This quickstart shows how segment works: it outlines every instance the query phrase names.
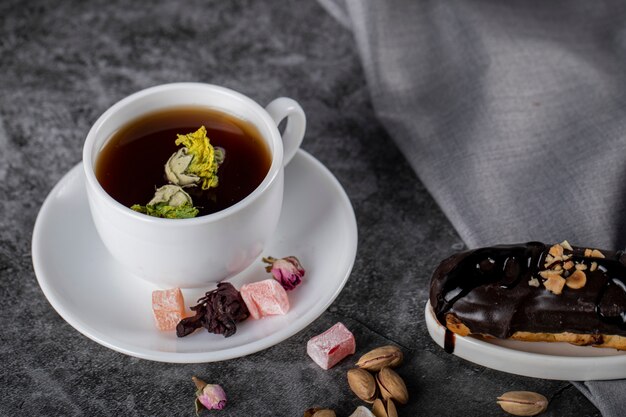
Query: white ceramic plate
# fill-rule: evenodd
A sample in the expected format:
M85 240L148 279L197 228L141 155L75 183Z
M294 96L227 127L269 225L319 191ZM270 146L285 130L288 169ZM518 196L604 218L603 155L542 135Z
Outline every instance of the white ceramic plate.
M612 349L597 348L586 346L576 346L565 343L527 342L510 340L484 339L469 336L464 338L455 334L455 345L453 354L467 360L483 366L497 370L519 375L546 379L583 381L588 380L605 380L626 378L626 353ZM429 334L438 345L444 347L445 329L437 320L429 301L425 309L425 317Z
M236 334L228 338L201 330L184 338L177 338L174 332L161 332L156 329L151 312L151 293L157 286L132 276L113 260L99 239L91 219L87 202L82 168L79 164L61 179L44 202L34 228L32 250L34 269L43 292L56 311L73 327L98 343L125 354L157 361L183 363L219 361L242 356L273 346L300 331L324 312L341 291L351 272L357 250L357 229L353 209L345 192L333 175L318 160L300 150L286 168L284 202L277 232L262 255L278 257L296 255L307 271L302 284L289 294L291 308L287 315L255 320L250 319L238 325ZM230 281L238 288L244 283L269 278L260 260ZM207 290L184 290L186 305L192 305Z

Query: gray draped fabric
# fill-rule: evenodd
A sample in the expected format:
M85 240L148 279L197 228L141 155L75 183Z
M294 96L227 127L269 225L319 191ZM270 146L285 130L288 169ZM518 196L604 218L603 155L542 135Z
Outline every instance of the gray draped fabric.
M626 247L626 2L552 1L426 1L404 0L374 1L348 0L320 0L331 15L354 32L377 116L469 247L537 240L552 242L567 239L573 244L611 249ZM577 383L578 388L607 416L626 416L626 381Z

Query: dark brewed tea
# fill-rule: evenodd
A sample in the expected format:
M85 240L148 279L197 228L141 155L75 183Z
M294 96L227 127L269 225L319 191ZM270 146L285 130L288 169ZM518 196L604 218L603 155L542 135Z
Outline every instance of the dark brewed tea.
M105 145L98 157L95 168L96 177L106 192L123 205L129 207L135 204L146 205L152 198L156 189L168 183L164 171L164 166L172 154L181 148L174 143L178 134L186 134L196 131L201 126L205 126L211 146L224 148L226 156L218 170L219 186L204 191L199 187L188 187L184 189L192 197L194 206L199 209L199 215L211 214L231 206L240 201L248 195L263 181L271 164L271 157L266 145L260 134L253 125L235 117L212 109L200 107L178 107L148 114L129 123L116 132Z

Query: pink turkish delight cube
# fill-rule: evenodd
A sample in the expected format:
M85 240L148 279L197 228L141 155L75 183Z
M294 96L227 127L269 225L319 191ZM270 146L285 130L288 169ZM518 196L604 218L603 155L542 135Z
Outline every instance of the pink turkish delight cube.
M176 328L176 326L185 315L184 299L180 288L172 288L174 289L160 290L155 290L152 294L152 308L157 328L160 330L172 330Z
M251 315L255 320L265 316L274 315L283 315L287 313L290 307L288 297L286 291L278 282L273 279L268 279L244 285L240 289L241 295Z
M307 344L307 353L319 366L326 370L331 368L348 355L354 354L355 350L355 340L353 335L340 321L325 332L310 339Z

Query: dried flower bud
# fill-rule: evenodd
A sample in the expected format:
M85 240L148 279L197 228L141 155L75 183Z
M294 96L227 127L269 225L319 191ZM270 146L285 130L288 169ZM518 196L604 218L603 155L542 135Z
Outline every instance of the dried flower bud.
M192 198L179 186L168 184L157 189L154 196L145 207L138 204L131 206L132 210L155 217L166 218L190 218L194 217L198 214L199 210L193 206Z
M173 184L185 187L196 186L201 180L200 176L190 173L188 169L194 159L194 155L189 153L187 147L181 148L169 158L165 165L165 170L166 178ZM226 154L224 149L220 147L214 147L214 157L215 163L219 166L224 162Z
M201 126L196 132L189 133L185 135L177 135L175 145L183 145L185 150L176 152L166 164L165 169L168 180L176 184L185 185L193 185L199 182L203 191L213 187L217 187L219 182L217 174L219 166L224 160L225 154L223 149L216 150L211 144L205 127ZM187 158L191 155L191 159Z
M171 206L176 207L188 204L192 205L192 200L190 196L180 187L175 185L165 185L156 190L154 196L147 205L155 205L159 203L165 203Z
M227 399L226 395L222 387L216 384L207 384L195 376L191 378L197 387L195 404L196 410L197 416L202 406L207 409L210 410L214 409L219 410L223 409L226 405Z
M200 182L200 177L196 175L187 173L187 169L191 163L194 156L187 153L187 148L181 148L169 158L165 165L165 171L167 179L173 184L179 185L183 187L188 186L192 186Z
M274 279L280 283L286 291L292 290L301 283L301 280L305 273L304 269L297 258L294 256L289 256L284 258L278 259L271 257L263 258L263 262L267 263L266 271L271 273Z
M179 322L176 328L178 337L183 337L202 327L206 328L209 333L222 334L226 337L232 336L236 331L236 323L243 321L249 317L249 311L239 292L235 288L231 283L219 283L216 289L206 293L204 297L198 300L198 304L190 309L196 313L194 316L185 318Z

